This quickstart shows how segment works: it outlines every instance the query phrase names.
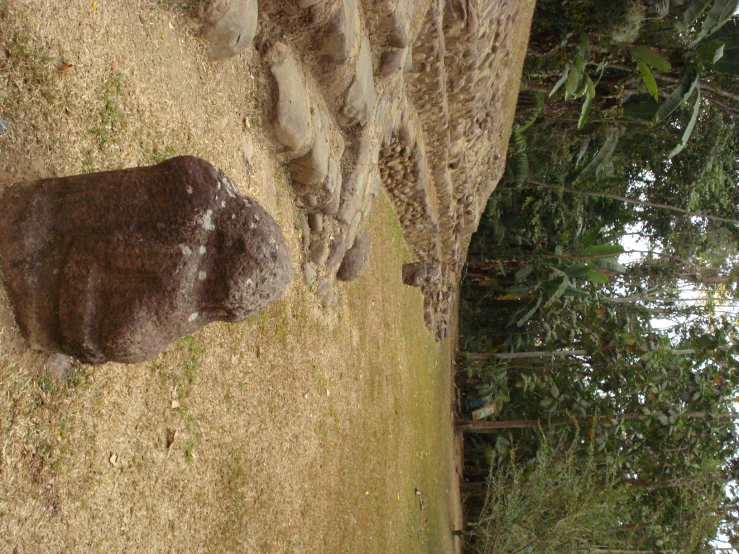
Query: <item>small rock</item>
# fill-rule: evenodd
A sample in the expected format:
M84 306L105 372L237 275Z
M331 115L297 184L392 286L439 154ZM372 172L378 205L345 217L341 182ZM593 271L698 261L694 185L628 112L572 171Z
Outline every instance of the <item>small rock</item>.
M329 161L329 167L328 176L324 184L324 194L328 197L328 201L321 212L326 215L336 215L340 207L343 179L339 165L332 157Z
M318 213L312 213L308 215L308 222L312 233L319 234L323 231L323 218L322 214Z
M277 82L278 88L278 98L276 110L275 131L278 139L281 143L294 151L299 150L309 143L312 137L310 112L307 93L300 73L294 59L285 44L277 43L268 56L271 62L271 71Z
M317 273L314 263L306 262L303 267L304 280L307 287L310 288L315 284L317 277Z
M253 142L251 136L246 135L242 141L242 147L241 151L242 155L242 159L247 177L251 177L252 165L251 161L253 156Z
M433 284L438 282L441 277L441 268L437 263L425 262L405 263L402 268L402 279L404 284L415 287L419 287Z
M319 3L325 1L323 0L293 0L296 5L301 8L308 8Z
M303 205L306 209L314 210L318 207L319 203L317 195L314 193L304 193L299 197Z
M337 299L336 294L332 286L323 294L320 297L323 308L329 308L336 305Z
M293 161L290 165L290 170L292 178L298 183L309 186L314 186L323 183L328 173L329 148L325 133L320 122L320 117L316 114L313 118L315 136L313 146L307 154Z
M72 357L62 354L51 354L44 365L44 369L51 380L57 384L61 384L67 381L74 367L74 361Z
M358 31L358 22L356 0L341 0L340 6L323 39L321 46L321 50L333 61L337 63L343 63L347 61L355 48Z
M339 222L349 225L354 217L357 211L356 198L352 195L350 195L341 199L341 204L336 217Z
M335 297L331 280L325 277L319 284L316 290L317 295L321 300L322 304L324 308L330 307L334 302Z
M210 57L214 60L223 60L238 55L251 45L256 33L258 18L258 5L257 0L211 0L201 10L201 17L204 23L201 32L202 36L210 44Z
M324 241L320 239L315 239L310 243L309 254L309 260L319 266L325 263L329 253L328 247Z
M407 49L391 49L386 51L381 55L380 70L381 75L388 76L402 69L405 64L407 53Z
M339 121L342 126L347 127L358 123L363 126L368 120L375 103L376 92L373 79L372 61L369 41L366 37L361 44L353 81L345 94L344 105L339 115Z
M332 269L338 265L342 260L346 251L345 239L343 235L339 234L332 241L329 247L329 255L324 265L329 269Z
M406 47L409 43L409 30L410 24L413 19L413 0L399 0L398 4L389 19L389 30L387 38L388 44L394 47L401 48Z
M368 264L371 247L371 240L368 232L365 228L357 237L352 247L346 253L337 273L337 279L344 281L351 281L356 279L362 275Z
M310 227L307 216L304 214L300 214L300 223L302 239L303 248L307 250L310 244L311 240L311 232Z

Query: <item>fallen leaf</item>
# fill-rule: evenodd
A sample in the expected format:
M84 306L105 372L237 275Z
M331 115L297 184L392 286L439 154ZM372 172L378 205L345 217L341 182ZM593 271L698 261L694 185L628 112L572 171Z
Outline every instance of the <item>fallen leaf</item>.
M67 62L63 62L59 67L58 70L61 75L66 75L69 71L70 69L74 67L71 63Z
M173 429L167 429L166 434L166 448L169 449L172 445L176 437L177 431Z
M98 2L96 1L92 3L92 9L93 11L97 10L98 6Z

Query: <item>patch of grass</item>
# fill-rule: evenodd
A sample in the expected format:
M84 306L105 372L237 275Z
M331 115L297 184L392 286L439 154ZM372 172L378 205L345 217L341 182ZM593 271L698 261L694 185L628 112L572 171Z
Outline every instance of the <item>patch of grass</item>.
M200 358L203 352L202 348L197 343L194 338L190 336L187 336L177 340L177 345L186 356L183 373L188 385L192 384L200 368Z
M9 125L8 131L0 136L4 141L11 137L23 135L31 121L40 120L49 120L56 116L60 102L60 94L57 85L57 71L55 57L49 54L43 46L33 41L29 32L22 30L8 30L1 45L0 60L0 75L4 76L0 82L0 103L3 109L3 117ZM33 126L33 131L37 134L38 128Z
M53 383L49 377L44 376L36 380L36 385L41 392L41 393L46 394L51 393L54 389Z
M194 451L196 447L199 444L200 440L199 436L189 440L186 444L184 448L184 454L186 462L190 465L194 460Z
M0 64L9 72L19 72L21 79L17 84L21 91L33 92L32 88L46 96L52 83L55 70L54 64L55 58L32 44L28 34L20 32L12 35L4 42L3 47L6 59L4 64Z
M290 189L288 190L293 191L291 184L292 179L290 170L286 165L279 164L275 171L275 177L277 185L285 189Z
M141 165L155 165L178 155L176 148L171 145L162 146L158 146L152 143L147 143L142 140L140 143L141 147Z
M403 231L400 222L399 218L395 212L390 201L386 200L380 203L379 209L383 211L383 214L387 222L387 228L392 240L394 244L400 245L404 248L403 257L403 262L410 262L412 259L412 255L405 242Z
M200 443L202 439L199 422L195 418L188 406L184 404L184 393L180 393L180 400L181 404L179 408L179 412L187 430L192 436L185 444L184 449L184 455L185 459L188 463L192 463L194 459L194 453L195 449Z
M92 367L90 366L84 365L77 361L76 361L69 373L67 380L67 387L71 389L81 389L86 387L89 385L92 375Z
M100 150L105 150L108 144L114 140L115 136L121 132L125 124L124 116L120 105L123 92L123 78L120 72L115 71L111 73L101 86L100 91L101 100L100 106L95 115L95 120L92 127L88 130L88 134L92 135L95 139Z
M227 466L224 471L224 482L225 496L228 502L230 515L234 522L238 524L243 523L246 510L242 491L249 483L248 477L242 466L241 456L237 451L232 452Z
M330 427L328 423L325 419L320 419L316 424L315 431L317 435L321 441L326 441L329 436Z
M85 155L82 164L82 168L81 172L84 174L88 174L93 173L100 171L95 161L94 157L94 153L93 149L89 148L85 151Z
M249 323L255 325L261 330L269 329L273 344L279 343L286 347L289 343L291 331L291 322L290 307L287 302L275 302L256 316L249 320Z
M301 241L304 240L303 228L303 219L304 215L299 211L295 210L293 214L293 227L297 235L301 237Z
M176 345L183 356L184 360L181 377L176 379L180 381L177 387L179 406L178 410L181 416L186 429L193 436L185 443L184 454L187 463L193 463L195 448L200 444L202 437L200 425L187 403L190 390L199 372L203 350L192 336L186 336L177 340Z

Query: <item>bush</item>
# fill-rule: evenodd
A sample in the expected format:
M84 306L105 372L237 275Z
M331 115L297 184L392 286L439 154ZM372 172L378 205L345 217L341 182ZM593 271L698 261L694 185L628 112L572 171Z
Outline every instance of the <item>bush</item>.
M488 493L482 513L469 533L469 551L482 554L561 554L567 552L587 551L591 546L616 546L614 533L628 517L621 513L626 494L618 488L615 471L596 465L592 451L587 449L579 438L567 439L563 433L541 435L541 443L534 461L524 466L516 465L514 451L509 465L492 472L488 479ZM619 542L627 538L619 533Z

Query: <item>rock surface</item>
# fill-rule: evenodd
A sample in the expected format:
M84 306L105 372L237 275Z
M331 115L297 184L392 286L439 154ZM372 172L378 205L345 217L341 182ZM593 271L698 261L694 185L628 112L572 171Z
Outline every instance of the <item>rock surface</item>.
M358 234L353 246L347 251L336 275L337 279L344 281L351 281L360 277L366 269L369 259L371 244L371 240L368 232L365 230Z
M324 35L322 43L322 51L333 61L339 63L347 62L355 48L358 32L357 15L357 0L340 0L340 2L338 10Z
M365 229L376 197L383 189L398 217L405 241L418 267L406 270L407 283L420 287L424 297L424 319L438 338L446 336L468 243L478 224L488 198L503 173L509 125L500 116L505 102L515 101L517 77L510 79L514 52L520 65L526 47L512 44L512 30L530 22L532 5L508 0L293 0L288 10L283 3L264 2L265 45L275 44L265 60L271 67L277 89L275 130L279 144L273 149L290 171L297 198L307 213L324 215L304 231L303 260L307 280L325 307L335 304L335 279L358 277L366 261L361 249ZM291 69L280 74L272 58L275 50L289 53Z
M224 60L238 55L250 46L256 34L258 19L258 7L257 0L212 0L208 2L204 2L201 8L201 18L203 22L201 33L204 39L209 43L211 60Z
M404 284L415 287L419 287L432 285L438 283L441 277L441 269L438 263L416 262L412 263L404 264L402 268L402 279Z
M319 118L317 114L313 116L314 139L313 144L309 152L303 156L293 161L290 165L290 169L292 177L298 183L309 186L319 185L324 182L328 173L329 159L329 147L326 135Z
M284 294L294 273L282 232L270 215L254 201L240 195L229 178L206 161L191 157L178 157L154 166L52 179L14 185L3 190L0 200L0 260L5 284L23 336L35 347L72 356L86 363L98 364L110 361L133 363L152 358L177 338L192 333L212 321L242 322Z
M278 99L276 109L275 132L279 141L284 145L293 150L298 150L311 140L311 120L307 94L299 71L292 55L284 44L277 43L270 54L271 62L271 71L278 84Z
M352 83L345 95L344 104L340 114L340 123L344 126L350 126L356 123L365 124L368 120L375 103L376 95L373 77L372 59L369 41L365 38L361 44L356 66L355 75Z

